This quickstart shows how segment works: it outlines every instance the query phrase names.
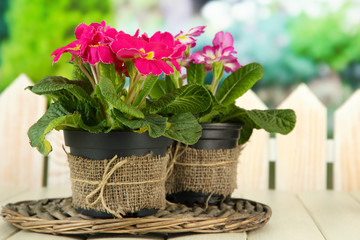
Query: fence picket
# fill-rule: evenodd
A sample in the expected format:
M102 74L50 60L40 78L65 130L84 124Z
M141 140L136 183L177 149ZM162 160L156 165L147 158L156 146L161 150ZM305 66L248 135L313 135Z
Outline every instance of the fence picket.
M41 117L45 110L47 105L47 101L45 97L35 95L29 91L23 91L26 87L33 84L26 75L22 74L0 95L0 160L0 185L31 187L40 187L42 184L44 157L35 149L30 146L27 134L29 127L37 121Z
M360 190L360 138L360 128L359 124L360 116L360 90L357 90L335 113L334 139L335 149L334 172L334 189L341 191L349 191Z
M268 189L269 169L269 161L268 157L269 147L269 134L262 130L254 130L253 134L250 139L248 143L246 143L239 159L238 170L237 186L239 191L253 190L258 189ZM236 105L249 110L254 109L260 109L262 110L267 109L266 105L261 101L253 91L249 91L238 99L236 101Z
M48 186L71 186L70 177L70 172L67 159L67 156L63 148L64 142L63 131L53 131L48 134L47 139L51 144L53 149L48 158L48 180L47 182Z
M291 108L296 112L297 118L296 128L289 134L285 136L277 134L277 146L276 177L276 189L296 192L310 190L320 190L326 188L326 146L327 132L326 125L327 119L326 117L327 111L325 107L316 97L305 84L300 84L297 88L278 108Z

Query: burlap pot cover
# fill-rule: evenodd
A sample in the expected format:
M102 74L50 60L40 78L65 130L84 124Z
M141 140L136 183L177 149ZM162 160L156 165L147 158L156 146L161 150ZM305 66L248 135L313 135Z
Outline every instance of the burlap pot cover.
M185 146L177 146L180 147L179 153L174 162L172 172L166 182L166 190L167 194L171 194L186 191L216 194L227 196L231 194L236 189L237 168L237 164L241 149L241 146L231 149L225 149L207 150L188 147L184 150Z
M73 196L73 204L75 208L100 211L110 213L120 218L122 214L138 211L142 209L159 209L165 207L166 203L165 196L165 184L166 166L169 159L169 153L162 157L158 156L154 156L150 153L143 156L119 157L114 157L113 159L97 160L88 159L68 154L68 158L70 169Z

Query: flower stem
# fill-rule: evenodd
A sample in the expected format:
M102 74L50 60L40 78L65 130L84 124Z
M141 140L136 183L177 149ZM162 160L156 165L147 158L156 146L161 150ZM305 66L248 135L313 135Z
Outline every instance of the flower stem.
M215 62L214 64L213 62L213 73L214 75L213 80L211 84L211 92L215 95L219 84L221 80L225 69L223 64L221 62L220 64Z
M97 75L98 82L100 79L100 73L101 75L100 69L100 65L99 64L101 63L97 63L95 66Z
M79 63L81 64L76 63L80 68L89 80L94 90L95 90L96 86L96 84L94 80L87 70L81 62Z
M90 65L92 72L92 73L94 77L95 83L98 84L99 83L98 76L96 71L95 66L90 64Z
M134 96L133 92L140 78L140 74L137 73L132 81L132 79L130 79L129 84L129 91L126 98L126 102L130 104L134 97L133 94Z

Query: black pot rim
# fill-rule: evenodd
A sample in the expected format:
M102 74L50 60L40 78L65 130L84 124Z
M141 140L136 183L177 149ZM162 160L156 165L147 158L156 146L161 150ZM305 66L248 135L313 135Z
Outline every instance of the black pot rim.
M205 129L239 129L244 125L241 123L201 123L202 128Z
M133 140L142 140L150 143L150 145L151 145L162 142L167 142L170 146L173 141L173 140L164 136L161 136L157 138L150 137L148 132L140 133L135 132L131 131L116 131L118 130L107 132L109 133L102 132L96 133L92 133L85 130L77 129L64 129L63 132L71 135L74 134L78 133L85 137L101 139L106 139L115 137L119 137L118 134L122 137L126 136L125 135L129 136ZM84 145L84 144L80 142L73 144L76 146L80 145ZM65 145L68 146L67 138L65 136ZM133 148L138 148L133 145L133 141L131 144ZM142 148L142 144L137 147ZM86 146L91 148L90 146L93 144ZM99 146L95 146L96 149Z
M157 138L153 138L149 136L148 132L140 133L129 131L111 131L107 133L102 132L98 133L93 133L83 130L64 130L64 135L65 145L70 147L70 153L77 156L81 156L85 158L96 159L98 160L111 158L116 155L122 157L135 155L138 156L145 155L151 152L153 156L158 155L165 156L168 148L173 142L173 140L164 136L161 136Z

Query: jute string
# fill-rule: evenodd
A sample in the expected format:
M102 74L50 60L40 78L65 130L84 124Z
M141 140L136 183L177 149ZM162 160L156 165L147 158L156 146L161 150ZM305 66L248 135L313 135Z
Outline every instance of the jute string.
M168 179L171 175L174 168L174 165L177 164L177 161L176 161L179 157L185 153L188 147L188 145L185 145L185 146L181 152L179 152L181 144L182 143L178 142L177 143L174 150L172 147L171 146L170 153L170 161L167 167L166 179ZM174 151L174 154L173 152Z
M88 195L87 195L85 199L87 204L91 206L95 205L100 200L102 204L105 209L110 213L114 215L119 218L122 218L122 216L108 207L104 197L104 191L105 187L108 183L108 181L114 172L122 166L128 162L128 160L126 159L117 163L114 167L110 169L111 164L116 160L117 156L118 155L115 155L112 160L108 163L106 167L101 181L98 182L98 187ZM91 203L90 198L96 195L97 193L98 197L92 202ZM125 213L121 208L117 211L122 214L126 214ZM84 182L89 184L93 184L88 181L85 180ZM116 185L121 185L121 183L116 183ZM72 181L75 179L71 179Z

